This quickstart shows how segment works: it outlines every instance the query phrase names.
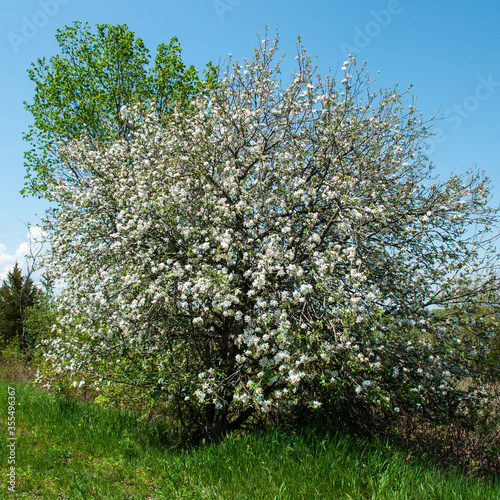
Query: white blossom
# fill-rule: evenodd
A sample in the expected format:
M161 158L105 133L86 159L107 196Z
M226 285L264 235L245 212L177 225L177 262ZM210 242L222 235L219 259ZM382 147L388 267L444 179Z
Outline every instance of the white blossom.
M234 418L245 409L269 410L294 404L302 396L314 409L322 404L318 396L300 389L318 383L323 391L336 390L390 403L394 376L405 383L418 376L417 404L426 405L426 392L459 390L460 373L453 354L468 349L467 339L460 340L462 329L431 313L433 306L444 309L466 304L468 276L475 275L478 289L497 286L496 263L487 247L486 230L497 226L497 212L487 206L487 180L475 173L434 184L424 148L428 125L402 109L403 96L398 90L373 91L364 71L345 73L356 61L343 62L344 80L338 83L332 75L317 81L310 61L305 56L287 88L279 82L279 70L263 66L277 48L267 42L255 58L229 68L216 87L193 99L188 108L176 108L166 120L142 105L120 110L131 126L129 137L106 144L86 136L60 147L60 160L74 171L48 185L58 209L47 214L44 231L52 246L46 268L64 284L56 301L60 317L46 346L46 361L72 382L93 384L105 393L107 380L163 391L166 398L230 410ZM458 341L446 341L451 331Z

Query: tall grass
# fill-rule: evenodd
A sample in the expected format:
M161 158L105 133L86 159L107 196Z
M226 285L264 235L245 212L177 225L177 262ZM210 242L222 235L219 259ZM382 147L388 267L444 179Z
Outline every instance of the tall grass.
M321 433L308 430L298 433L289 433L277 429L261 434L234 434L218 443L191 450L173 448L158 425L138 420L133 414L102 409L94 405L48 394L31 386L0 382L1 440L6 444L7 386L15 387L17 407L16 416L17 441L16 456L16 499L142 499L146 500L173 499L291 499L392 499L474 499L483 500L500 498L500 487L490 482L478 482L453 474L446 475L424 462L409 462L406 455L391 449L387 444L355 438L343 433ZM0 450L2 491L0 497L7 497L7 448L3 445Z

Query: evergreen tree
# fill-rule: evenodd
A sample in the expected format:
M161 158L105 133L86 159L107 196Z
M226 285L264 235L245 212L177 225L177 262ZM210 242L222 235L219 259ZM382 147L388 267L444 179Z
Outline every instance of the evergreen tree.
M25 349L28 342L25 333L25 325L27 308L33 305L37 294L38 290L33 281L29 276L23 276L17 261L13 269L9 272L0 289L0 345L3 347L17 337L21 349Z

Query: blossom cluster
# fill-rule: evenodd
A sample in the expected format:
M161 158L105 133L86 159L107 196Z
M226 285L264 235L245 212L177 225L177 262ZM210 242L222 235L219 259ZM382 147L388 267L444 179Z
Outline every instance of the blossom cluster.
M321 394L348 393L399 409L403 391L418 408L435 395L458 394L457 383L470 375L465 352L450 340L462 335L451 319L434 314L432 308L446 308L493 282L484 233L496 222L496 212L487 206L487 182L481 175L455 176L441 183L431 177L432 166L425 154L426 123L398 89L373 91L364 68L357 70L354 58L344 63L341 83L333 76L317 77L305 52L299 52L298 67L288 86L279 81L279 66L272 66L277 44L267 41L256 50L254 59L234 64L219 77L217 88L165 119L138 105L121 112L130 125L131 135L108 146L86 137L60 147L61 159L75 174L62 177L49 188L57 206L44 222L53 248L47 266L64 283L59 299L60 318L46 355L57 372L102 391L111 383L131 384L192 405L211 406L235 423L247 410L264 412L288 407L304 399L313 409L322 406ZM472 272L477 274L477 290L462 294Z

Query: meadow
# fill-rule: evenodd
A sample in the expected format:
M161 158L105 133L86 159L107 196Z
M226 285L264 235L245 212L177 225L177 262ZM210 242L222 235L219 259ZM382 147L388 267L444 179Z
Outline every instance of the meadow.
M416 459L407 452L396 449L387 441L357 437L334 429L305 429L293 432L276 428L264 432L234 433L217 443L190 449L171 441L161 425L139 419L130 412L104 409L93 403L48 393L30 384L1 380L0 385L1 425L1 441L5 444L8 436L7 417L9 387L15 392L16 478L15 494L5 494L5 498L28 499L140 499L144 500L203 499L259 500L270 499L391 499L474 499L483 500L500 498L500 486L491 480L480 481L450 470L446 472L427 462ZM4 444L1 448L1 489L6 493L9 451Z

